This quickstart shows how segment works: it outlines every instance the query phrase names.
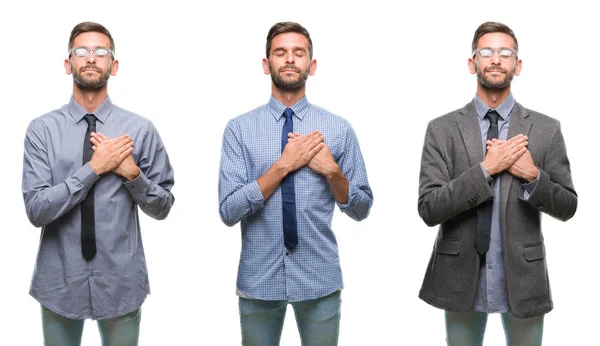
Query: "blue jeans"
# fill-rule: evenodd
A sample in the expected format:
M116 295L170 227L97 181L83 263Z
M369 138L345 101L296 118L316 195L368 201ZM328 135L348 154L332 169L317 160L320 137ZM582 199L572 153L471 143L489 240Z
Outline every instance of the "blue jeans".
M85 320L72 319L62 316L51 311L42 306L42 326L45 346L80 346L82 337L83 328ZM103 346L138 346L139 329L141 317L141 308L128 314L111 319L97 320Z
M447 342L448 346L482 346L484 337L488 314L484 312L455 312L445 311ZM516 318L511 312L501 313L501 317L505 333L506 341L507 346L542 346L543 322L544 315L523 319Z
M243 298L239 297L239 305L242 335L242 346L278 346L279 344L288 303L292 305L303 346L338 346L339 326L341 314L340 308L341 304L341 292L339 290L329 295L317 299L290 303L286 300L269 301Z

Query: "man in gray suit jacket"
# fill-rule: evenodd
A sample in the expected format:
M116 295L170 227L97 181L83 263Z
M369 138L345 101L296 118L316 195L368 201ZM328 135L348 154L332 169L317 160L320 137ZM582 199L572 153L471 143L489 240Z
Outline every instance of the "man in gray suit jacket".
M513 77L520 74L522 62L518 57L518 43L513 31L502 23L486 22L476 30L472 44L473 55L468 61L471 74L476 74L478 82L476 97L464 107L433 120L428 125L423 148L420 177L418 208L421 217L428 226L441 225L420 292L420 298L432 305L445 310L447 339L448 345L482 345L488 313L501 313L508 345L541 345L544 314L553 309L545 260L545 249L541 227L541 211L565 222L574 215L577 205L577 196L572 182L569 162L559 122L545 115L525 108L515 101L509 88Z

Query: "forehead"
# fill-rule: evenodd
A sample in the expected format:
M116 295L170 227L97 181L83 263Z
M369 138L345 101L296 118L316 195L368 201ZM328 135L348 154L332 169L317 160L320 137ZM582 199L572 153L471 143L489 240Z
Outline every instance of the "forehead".
M86 32L76 36L73 42L73 47L83 46L88 47L110 47L110 41L107 35L97 32Z
M303 35L299 33L289 32L291 33L284 33L277 35L272 39L271 44L271 51L278 48L295 48L300 47L304 48L308 51L308 39Z
M500 33L487 33L480 37L478 41L477 48L487 47L494 48L509 48L514 49L514 42L513 38L509 35L504 33Z

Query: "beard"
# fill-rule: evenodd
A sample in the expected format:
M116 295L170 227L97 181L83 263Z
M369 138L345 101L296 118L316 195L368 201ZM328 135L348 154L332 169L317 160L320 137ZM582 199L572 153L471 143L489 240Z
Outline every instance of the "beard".
M300 70L299 68L294 65L284 65L278 70L274 73L275 70L269 61L269 68L271 72L271 77L272 81L276 88L282 91L296 91L304 86L309 75L308 70L308 65L305 71ZM298 73L298 79L283 78L282 73L283 70L292 70Z
M94 65L85 65L76 70L72 61L70 63L71 69L73 76L73 80L76 86L81 90L87 91L91 91L98 90L104 87L107 83L110 77L110 71L112 67L112 62L107 70L105 71ZM101 74L98 78L92 78L85 76L85 70L92 70Z
M475 61L475 66L478 83L484 88L490 90L503 90L509 87L514 77L514 68L510 71L504 68L497 66L490 66L486 67L483 71L480 70L477 61ZM485 73L491 71L498 71L504 73L504 78L501 80L493 80L487 77Z

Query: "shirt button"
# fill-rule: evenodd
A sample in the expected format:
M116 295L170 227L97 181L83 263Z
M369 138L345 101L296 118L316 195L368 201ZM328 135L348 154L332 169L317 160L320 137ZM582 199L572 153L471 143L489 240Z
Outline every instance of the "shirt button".
M488 264L488 269L492 269L493 267L493 265L492 264Z
M91 271L90 276L94 276L94 273L92 272Z
M284 253L287 255L285 256L289 256L289 252Z

